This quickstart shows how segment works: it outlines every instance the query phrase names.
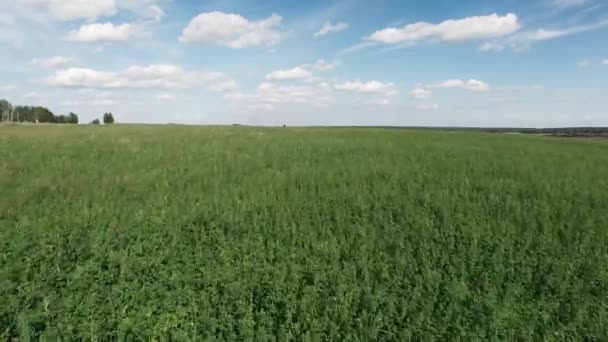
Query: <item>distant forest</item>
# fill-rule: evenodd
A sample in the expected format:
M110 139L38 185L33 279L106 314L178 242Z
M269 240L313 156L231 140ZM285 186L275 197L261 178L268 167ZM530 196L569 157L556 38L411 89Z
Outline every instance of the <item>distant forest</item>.
M56 115L46 108L38 106L14 106L6 100L0 100L0 122L19 122L42 123L73 124L78 124L79 120L78 115L74 113L70 113L67 115Z
M369 128L392 129L430 130L437 131L473 131L493 133L500 133L541 134L567 136L608 136L608 127L569 127L547 128L533 128L495 127L450 127L416 126L334 126L334 128Z
M56 115L47 108L39 106L14 106L8 101L0 98L0 123L42 123L65 124L79 124L79 119L78 115L74 113L70 113L67 115ZM104 124L113 124L115 120L112 113L105 113L103 116L103 120ZM99 119L95 119L90 124L100 124Z

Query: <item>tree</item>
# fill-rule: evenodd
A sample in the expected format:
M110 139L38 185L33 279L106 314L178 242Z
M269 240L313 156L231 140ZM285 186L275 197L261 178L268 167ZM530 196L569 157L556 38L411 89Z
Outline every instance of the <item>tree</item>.
M68 121L70 124L78 124L79 120L78 115L74 113L70 112L69 116Z
M103 120L104 124L113 124L115 122L112 113L105 113L103 117Z
M8 122L12 121L12 119L13 107L11 103L6 100L0 100L0 122Z
M13 107L7 100L0 100L0 122L16 122L47 123L70 124L76 124L80 121L77 114L71 112L68 116L64 115L55 115L48 109L44 107L20 106Z
M100 123L99 119L95 119L89 124L96 125L100 125Z
M55 119L55 115L49 110L45 108L37 108L37 118L38 122L43 123L52 123L56 121Z
M44 107L18 106L14 108L12 119L13 122L32 122L51 123L55 123L59 122L59 118L54 115L50 110Z

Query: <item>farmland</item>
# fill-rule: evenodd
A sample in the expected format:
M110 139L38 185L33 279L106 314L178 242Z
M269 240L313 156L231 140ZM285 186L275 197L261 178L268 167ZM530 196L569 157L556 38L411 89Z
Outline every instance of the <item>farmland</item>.
M608 141L481 133L367 129L146 126L30 126L0 126L0 340L31 337L131 338L170 337L180 340L426 340L559 340L608 339Z

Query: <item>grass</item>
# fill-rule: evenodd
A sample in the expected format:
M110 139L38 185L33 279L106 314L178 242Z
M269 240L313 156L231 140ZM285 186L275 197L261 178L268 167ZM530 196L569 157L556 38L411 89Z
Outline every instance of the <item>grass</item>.
M0 126L0 339L107 338L137 339L168 337L179 340L430 340L608 340L608 142L568 140L548 137L372 129L285 129L234 127L131 126L100 127Z

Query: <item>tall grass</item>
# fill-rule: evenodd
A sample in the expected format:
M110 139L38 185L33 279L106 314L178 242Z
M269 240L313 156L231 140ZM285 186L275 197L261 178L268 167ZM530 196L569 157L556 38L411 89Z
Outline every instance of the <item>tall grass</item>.
M600 141L577 141L543 137L382 130L151 126L81 127L10 127L0 127L0 339L56 336L89 338L170 336L182 340L220 339L231 340L476 340L557 340L608 339L608 144Z

